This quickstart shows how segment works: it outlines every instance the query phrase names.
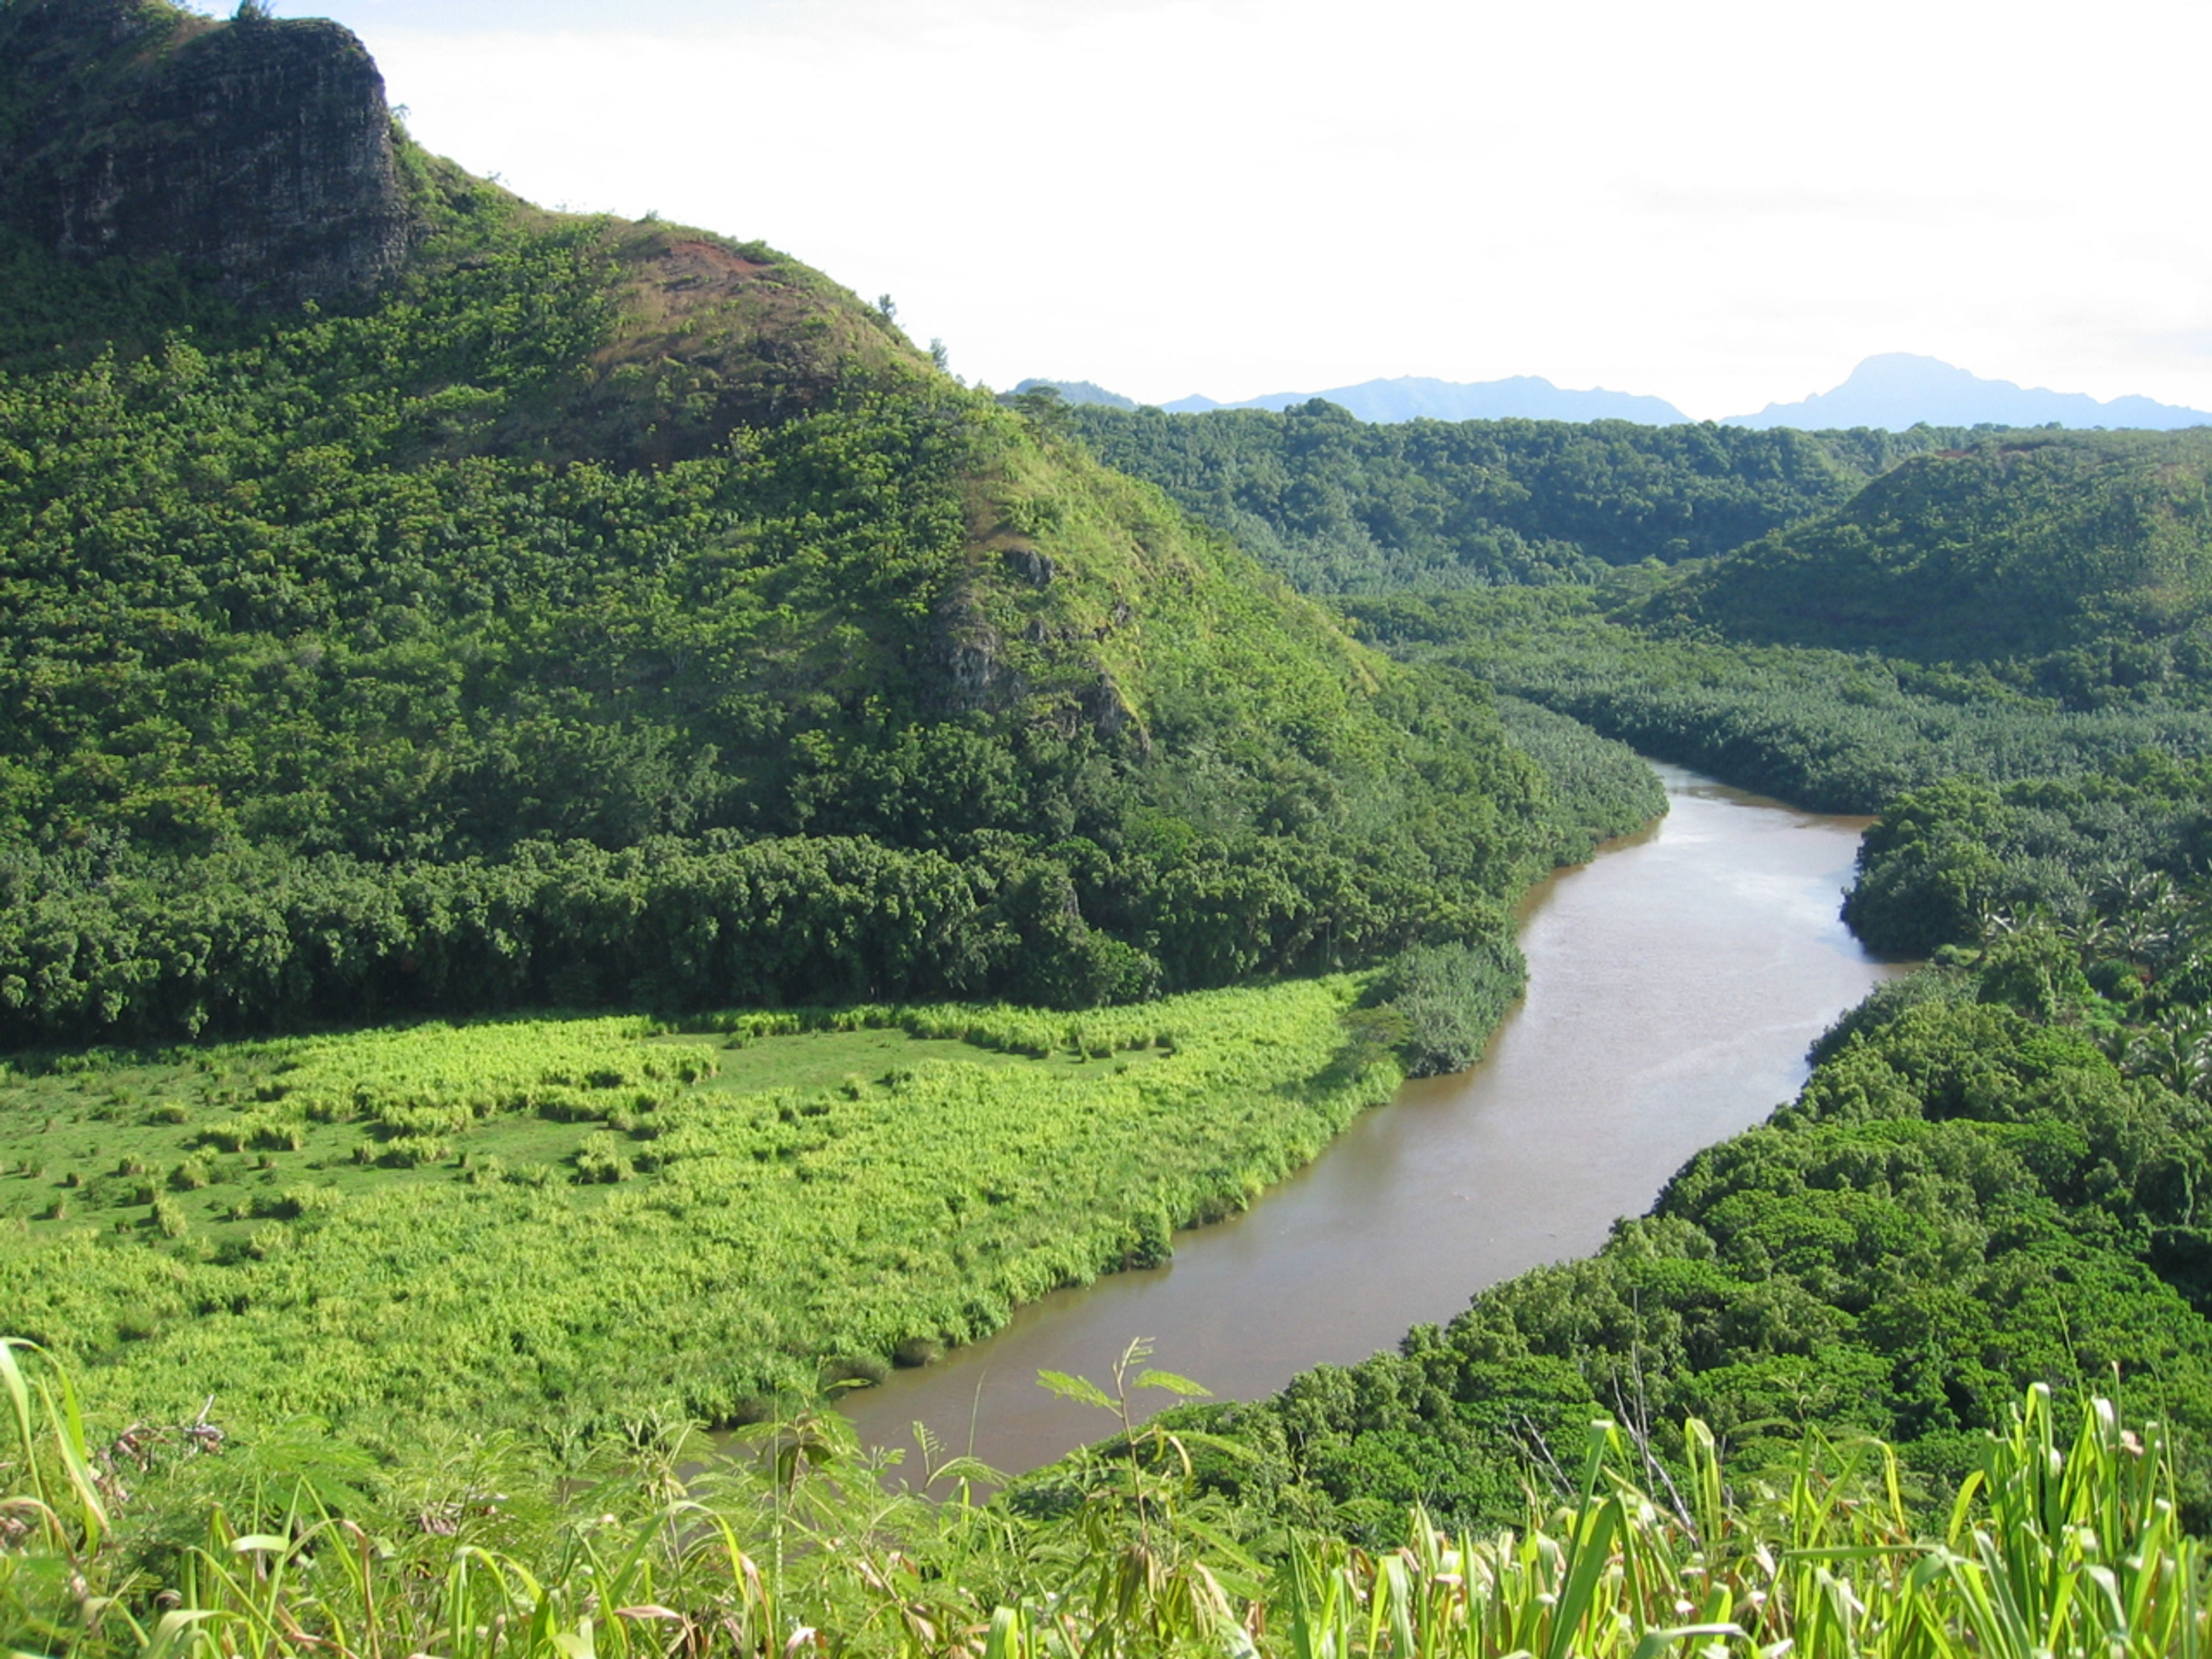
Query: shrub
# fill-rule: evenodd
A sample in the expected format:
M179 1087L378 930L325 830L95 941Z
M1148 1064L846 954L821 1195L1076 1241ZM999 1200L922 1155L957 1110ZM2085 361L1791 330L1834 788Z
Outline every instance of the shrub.
M402 1135L386 1142L377 1154L375 1161L387 1167L409 1168L441 1163L452 1154L450 1141L438 1135Z
M1377 1000L1405 1020L1404 1053L1407 1074L1417 1077L1459 1072L1479 1060L1496 1025L1526 985L1526 963L1510 940L1496 940L1419 947L1404 953L1382 975L1376 987Z
M614 1134L604 1132L587 1136L576 1154L577 1181L580 1183L616 1182L630 1179L635 1170L631 1159L622 1152Z
M556 1122L582 1122L600 1121L616 1103L560 1085L548 1085L532 1092L532 1103L538 1115Z
M379 1130L388 1134L426 1136L452 1134L466 1127L474 1117L467 1103L437 1105L385 1105L376 1109L375 1119Z

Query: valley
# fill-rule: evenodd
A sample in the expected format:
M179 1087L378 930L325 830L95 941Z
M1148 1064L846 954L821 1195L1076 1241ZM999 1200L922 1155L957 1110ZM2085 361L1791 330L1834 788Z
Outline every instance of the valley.
M1171 415L963 385L875 305L773 246L680 225L544 210L417 146L350 33L251 5L222 22L154 0L0 0L0 1615L8 1650L37 1655L1044 1659L1474 1654L2192 1652L2212 1642L2212 450L2203 433L1773 428L1514 420L1368 425L1328 403Z

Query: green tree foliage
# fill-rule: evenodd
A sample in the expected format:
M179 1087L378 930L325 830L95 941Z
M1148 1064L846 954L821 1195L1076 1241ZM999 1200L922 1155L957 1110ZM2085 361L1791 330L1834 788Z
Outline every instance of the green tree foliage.
M1925 661L2010 662L2021 682L2087 706L2200 684L2212 659L2212 434L2016 434L1907 460L1829 513L1771 534L1658 593L1650 613L1692 618L1743 639L1864 649Z
M2188 689L2075 708L2012 680L2006 665L1933 665L1867 652L1732 643L1697 627L1632 623L1644 580L1632 574L1599 589L1510 589L1438 596L1394 595L1345 602L1365 636L1406 658L1456 669L1584 723L1638 750L1820 811L1875 813L1901 792L1969 775L2010 782L2120 768L2145 749L2189 757L2212 754L2212 720Z
M1155 495L933 370L880 314L771 250L666 228L544 216L406 149L429 241L394 291L349 310L149 328L174 296L170 275L97 265L81 289L27 249L19 351L46 331L70 343L0 375L0 1041L142 1040L416 1011L1002 993L1072 1006L1361 962L1413 943L1498 934L1505 897L1581 833L1476 689L1382 661Z
M1666 791L1653 769L1627 744L1602 738L1584 723L1516 696L1499 696L1498 708L1511 742L1540 767L1550 785L1564 860L1578 861L1607 839L1631 832L1667 811Z
M1403 1048L1410 1076L1425 1076L1463 1071L1479 1060L1504 1013L1526 987L1526 963L1516 949L1507 946L1456 944L1415 948L1397 957L1378 978L1374 994L1405 1024Z
M308 860L261 850L115 866L79 855L19 856L0 881L9 902L0 914L0 1028L16 1042L157 1041L421 1011L473 1012L549 1006L696 1009L734 1000L841 1000L1020 990L1060 1006L1141 999L1162 986L1218 985L1502 926L1479 893L1454 907L1431 882L1400 882L1291 842L1192 837L1115 861L1093 845L1060 846L1057 859L1011 849L962 861L842 836L653 841L614 853L581 843L522 843L505 860L379 866L331 856ZM1100 929L1118 924L1144 945Z
M2173 947L2174 881L2203 872L2212 793L2212 772L2204 760L2182 766L2159 751L2144 751L2108 771L2008 784L2001 789L1972 779L1953 780L1908 793L1889 805L1861 845L1859 878L1846 901L1845 918L1870 945L1901 954L1926 955L1942 945L1972 944L2037 915L2060 920L2113 945L2156 955Z

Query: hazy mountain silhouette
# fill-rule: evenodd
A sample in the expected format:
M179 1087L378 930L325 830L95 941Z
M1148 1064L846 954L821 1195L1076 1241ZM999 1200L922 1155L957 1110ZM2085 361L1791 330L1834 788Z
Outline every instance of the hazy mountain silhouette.
M1997 425L2129 428L2167 430L2212 423L2212 415L2132 395L2102 402L2082 393L2063 393L1983 378L1931 357L1894 352L1867 358L1840 386L1793 404L1772 404L1756 414L1729 417L1723 424L1763 428L1785 427L1810 430L1866 427L1902 431L1918 422L1941 426Z
M1134 400L1114 392L1087 380L1067 381L1038 378L1023 380L1014 389L1016 394L1042 389L1056 391L1066 403L1076 404L1096 404L1132 411L1139 406Z
M1595 389L1581 391L1561 389L1542 377L1518 376L1489 382L1458 383L1415 376L1381 380L1311 392L1279 392L1225 404L1197 394L1162 406L1170 412L1199 412L1222 408L1279 410L1318 398L1341 406L1362 420L1378 423L1429 418L1449 421L1516 418L1584 422L1612 418L1655 425L1685 423L1689 418L1663 398Z

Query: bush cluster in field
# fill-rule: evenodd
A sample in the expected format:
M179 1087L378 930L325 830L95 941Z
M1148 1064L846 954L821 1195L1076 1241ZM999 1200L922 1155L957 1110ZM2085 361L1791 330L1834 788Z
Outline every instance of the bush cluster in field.
M1076 1017L982 1006L736 1014L682 1035L635 1019L480 1024L216 1048L168 1067L90 1060L0 1084L0 1200L40 1244L0 1261L0 1328L37 1337L81 1364L112 1412L190 1412L211 1391L240 1422L311 1413L377 1442L418 1418L578 1428L662 1406L723 1421L756 1413L777 1390L861 1376L989 1332L1019 1303L1115 1267L1162 1260L1174 1227L1230 1213L1313 1155L1359 1109L1389 1097L1399 1067L1346 1027L1358 984L1337 978L1190 996Z

